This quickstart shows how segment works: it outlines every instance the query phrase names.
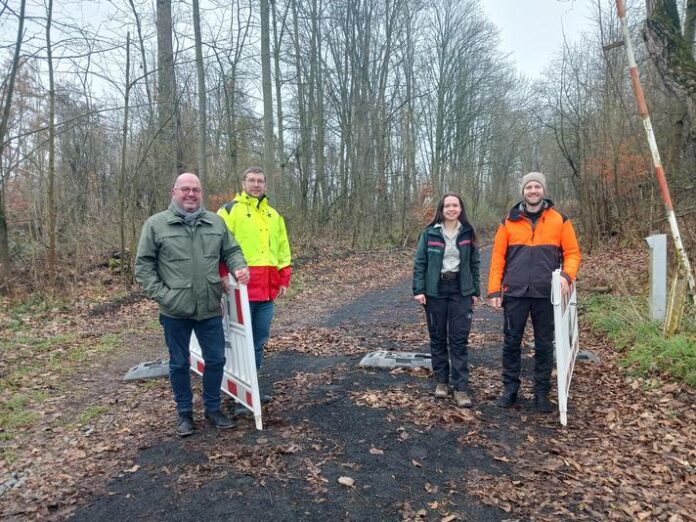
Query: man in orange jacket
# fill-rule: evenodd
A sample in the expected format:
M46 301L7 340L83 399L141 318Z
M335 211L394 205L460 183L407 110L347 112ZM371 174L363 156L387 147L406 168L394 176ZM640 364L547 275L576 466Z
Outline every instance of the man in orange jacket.
M534 405L538 412L549 413L555 410L549 399L553 361L554 315L550 299L552 272L558 268L562 268L562 292L568 293L575 279L581 258L579 247L572 224L568 217L555 208L551 200L545 198L546 178L542 173L531 172L523 176L521 185L523 200L512 208L497 230L492 253L488 284L488 294L490 305L498 310L502 306L504 310L503 382L504 390L496 404L507 409L516 403L520 382L521 360L521 341L528 318L531 314L535 338Z

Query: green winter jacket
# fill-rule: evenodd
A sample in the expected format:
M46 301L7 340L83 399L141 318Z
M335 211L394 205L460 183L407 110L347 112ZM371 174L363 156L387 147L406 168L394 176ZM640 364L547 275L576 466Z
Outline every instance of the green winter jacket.
M145 294L159 304L161 314L170 317L192 319L198 321L221 315L222 282L218 270L219 261L224 260L232 272L247 267L239 246L228 230L222 219L213 212L205 211L192 226L186 225L183 218L174 213L171 206L168 210L156 214L147 219L142 230L135 263L135 278L142 287Z
M440 228L433 226L428 226L420 236L414 263L413 280L413 295L423 294L429 297L438 297L438 288L445 247L445 240ZM458 234L456 242L460 253L460 274L459 279L462 296L480 296L480 254L479 249L475 247L473 240L473 229L469 226L464 225Z

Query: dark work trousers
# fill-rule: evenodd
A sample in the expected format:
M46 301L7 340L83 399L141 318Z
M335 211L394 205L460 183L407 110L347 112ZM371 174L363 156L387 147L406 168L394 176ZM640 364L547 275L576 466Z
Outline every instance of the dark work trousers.
M462 296L458 279L439 281L438 292L440 297L436 298L428 296L425 308L430 340L433 370L437 383L450 383L450 365L451 367L451 384L454 389L460 391L466 391L468 386L468 339L472 321L472 296Z
M517 393L520 386L521 358L521 342L528 317L531 313L535 343L534 370L534 395L547 395L551 386L550 380L553 366L554 315L553 306L549 298L534 298L505 296L503 302L504 314L503 380L505 392Z

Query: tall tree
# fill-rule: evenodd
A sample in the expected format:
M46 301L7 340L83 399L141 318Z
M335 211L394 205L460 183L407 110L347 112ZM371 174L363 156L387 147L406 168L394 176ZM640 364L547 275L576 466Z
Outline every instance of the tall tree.
M260 0L261 34L261 58L262 80L263 106L263 133L264 139L263 156L264 170L267 176L272 176L274 171L274 160L273 119L272 80L271 74L270 29L270 15L269 0Z
M682 146L689 141L686 137L690 137L689 146L693 149L696 133L696 116L694 107L696 103L696 60L694 56L694 37L696 30L696 0L687 0L684 9L684 22L682 26L676 0L646 0L647 15L644 33L644 37L648 51L666 87L676 96L669 101L672 127L669 132L670 138L664 160L667 174L672 175L681 171Z
M197 153L198 175L203 186L207 186L207 99L206 93L205 70L203 59L201 36L199 0L192 0L195 46L196 66L198 90L198 142Z
M53 0L48 0L47 8L46 39L47 60L49 84L48 138L48 217L47 222L49 243L48 248L47 267L50 281L55 281L56 271L56 266L57 200L55 185L55 141L56 137L55 118L56 95L55 91L54 68L52 53L51 33L53 12Z
M118 196L119 194L119 222L120 226L119 230L121 262L121 273L125 287L130 285L130 278L131 270L125 270L129 261L126 256L126 237L125 233L126 223L126 197L127 161L127 142L129 119L129 108L131 84L130 79L130 32L128 32L126 39L125 91L124 94L124 110L122 131L121 154L121 159Z
M0 160L3 156L6 144L5 138L7 134L13 98L15 82L20 60L24 29L26 0L21 0L18 16L18 27L13 56L8 76L6 80L6 89L0 122ZM6 292L10 271L10 263L9 240L5 198L5 174L2 170L2 162L0 161L0 292Z
M288 10L287 5L283 14L280 28L278 28L277 11L276 0L270 0L271 4L271 8L273 32L273 51L277 122L277 159L279 166L280 182L278 190L284 181L286 164L285 153L284 130L283 105L282 100L282 86L283 80L281 72L281 47Z
M157 0L157 31L158 53L158 100L159 132L157 160L159 173L159 183L167 185L177 172L179 163L177 142L176 137L177 105L173 47L172 40L172 23L171 0Z

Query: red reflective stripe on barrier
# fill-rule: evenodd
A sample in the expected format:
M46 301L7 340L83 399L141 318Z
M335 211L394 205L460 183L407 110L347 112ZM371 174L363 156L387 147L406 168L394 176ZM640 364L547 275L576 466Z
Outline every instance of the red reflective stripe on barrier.
M234 295L235 293L235 301L237 312L237 319L239 323L239 324L243 325L244 323L244 319L242 314L241 299L240 291L239 290L235 290Z
M253 406L252 394L248 391L246 391L246 401L247 405L252 406Z
M236 396L237 394L237 385L234 381L228 380L227 383L228 388L229 392Z
M197 368L200 373L203 373L204 371L204 363L203 363L200 361L196 361Z

